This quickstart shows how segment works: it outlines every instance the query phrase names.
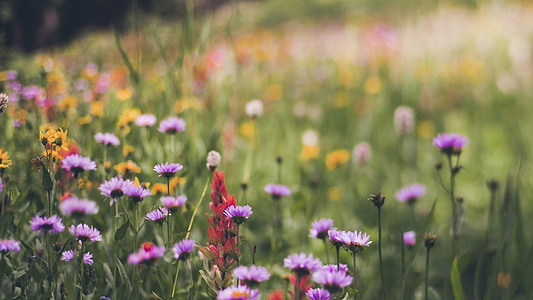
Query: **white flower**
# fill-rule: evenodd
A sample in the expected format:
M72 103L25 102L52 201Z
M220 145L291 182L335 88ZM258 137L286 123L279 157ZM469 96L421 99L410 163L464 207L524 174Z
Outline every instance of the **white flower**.
M252 118L255 118L262 115L263 113L263 105L261 101L262 100L256 99L247 103L246 106L245 110L247 115Z
M403 136L413 131L413 127L414 119L414 114L413 110L409 107L401 106L395 109L394 116L394 122L396 130L399 136Z
M207 156L207 168L213 171L217 168L220 163L221 159L221 157L219 153L215 151L210 151Z

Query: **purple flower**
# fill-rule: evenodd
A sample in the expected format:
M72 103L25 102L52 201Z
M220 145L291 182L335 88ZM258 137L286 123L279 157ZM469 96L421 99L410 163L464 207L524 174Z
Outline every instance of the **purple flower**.
M260 282L268 280L270 277L270 275L266 268L259 266L252 265L250 268L243 266L239 266L234 269L233 275L243 283L250 288L256 288Z
M424 185L417 183L401 188L396 194L396 198L401 202L405 202L408 204L414 204L418 198L422 197L426 192L426 189Z
M173 197L171 196L161 197L161 203L171 212L175 212L180 207L187 201L187 197L185 196L181 196Z
M69 262L74 258L75 254L73 250L69 250L62 253L62 258L60 259ZM92 258L93 256L90 252L86 252L83 256L83 263L88 265L92 265L94 262Z
M321 239L325 239L328 234L328 230L333 226L333 220L324 218L319 220L312 223L312 229L310 229L310 232L309 237L317 238Z
M131 200L136 203L141 201L146 197L153 194L149 191L149 190L142 187L143 186L138 186L134 183L130 181L130 184L126 184L124 187L124 194L128 195L130 200Z
M335 228L328 230L328 234L330 241L331 244L337 248L338 248L344 245L348 238L347 239L347 235L345 231L340 231Z
M342 270L339 271L334 268L326 267L313 273L312 280L320 284L327 290L332 294L334 294L340 291L345 287L351 285L353 278L344 271Z
M195 244L195 241L190 239L184 239L177 243L173 246L174 258L177 259L185 261L186 260L190 257L191 253L194 248Z
M153 265L159 258L163 256L165 252L165 248L156 246L149 242L146 242L141 245L139 252L130 254L128 257L128 263L135 265L140 264L149 265Z
M433 143L436 147L440 148L443 153L447 155L458 155L461 153L462 147L466 146L469 142L468 138L464 136L454 133L443 133L438 135L433 139Z
M345 249L354 252L358 252L363 250L363 246L367 246L367 247L373 242L369 240L370 236L365 233L361 232L363 231L357 232L357 230L353 232L349 231L345 233L345 238L344 243Z
M111 198L110 205L111 206L115 200L123 196L124 194L124 187L133 183L129 180L123 180L122 178L114 177L109 181L105 181L104 183L100 185L99 189L102 195L106 196Z
M355 164L359 166L363 166L367 164L367 163L370 159L372 155L371 145L366 142L362 142L354 146L352 153L352 160Z
M30 222L31 228L34 232L38 232L38 231L42 234L49 232L57 234L61 232L65 229L64 225L62 223L62 219L56 215L52 215L51 217L43 217L35 216Z
M39 95L40 91L39 87L34 85L31 86L22 88L22 95L24 99L28 100L36 98Z
M330 293L326 290L322 288L319 289L317 288L313 289L309 289L306 293L310 300L329 300L332 298L331 297Z
M168 210L165 208L161 208L157 209L148 213L147 214L145 218L146 219L155 222L159 225L161 225L168 214Z
M4 187L3 183L0 177L0 192L2 192Z
M84 157L78 154L72 154L65 157L62 161L62 168L71 172L74 177L77 177L79 173L88 170L96 170L96 164L93 160L92 162L89 157Z
M100 132L95 135L96 142L103 143L106 147L110 145L118 146L120 143L118 137L111 133L102 133Z
M98 213L99 209L95 201L84 199L80 199L74 196L67 198L61 202L59 206L60 210L63 215L72 215L76 217L82 217L89 214L94 214Z
M276 200L280 199L283 196L287 196L291 194L291 190L286 186L284 185L268 184L264 189L267 193L271 194L273 199Z
M168 179L169 178L174 177L177 172L183 169L182 165L178 163L170 163L166 162L165 164L159 164L154 166L153 170L159 174L159 177L163 176Z
M186 125L184 120L180 118L174 117L169 117L169 118L162 120L158 129L158 131L163 132L169 134L175 134L184 130Z
M257 290L251 289L246 286L243 285L239 286L231 286L223 290L219 290L217 298L219 300L254 300L259 298L259 291Z
M89 241L94 242L98 241L102 241L102 237L99 230L85 224L78 224L77 226L73 225L69 228L69 232L77 237L77 239L83 242Z
M156 118L154 115L150 114L141 114L143 115L139 115L135 120L135 124L139 126L153 126L156 122Z
M314 271L319 270L322 266L322 262L318 259L314 258L310 253L308 257L304 252L299 254L293 254L288 257L284 259L284 266L290 269L294 272L299 276L304 276L309 274Z
M415 245L416 241L416 233L413 231L403 232L403 238L405 246L410 249L411 248Z
M19 252L20 250L20 241L16 241L11 238L12 239L1 239L0 242L0 252L4 252L3 253L11 251L12 252Z
M253 212L252 213L252 209L249 205L243 206L237 206L233 205L226 208L223 212L225 216L231 219L235 224L239 225L246 221L248 218Z
M331 272L336 271L338 270L337 265L327 264L322 267L322 269L329 270ZM348 272L348 268L347 265L343 264L339 264L339 267L340 271L347 272Z

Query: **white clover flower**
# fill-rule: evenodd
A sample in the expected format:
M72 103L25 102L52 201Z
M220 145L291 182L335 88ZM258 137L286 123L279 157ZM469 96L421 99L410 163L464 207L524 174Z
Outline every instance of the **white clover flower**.
M215 151L210 151L207 156L207 168L213 171L217 168L221 161L221 157L219 153Z
M247 102L245 110L247 115L251 118L256 118L262 115L263 113L263 105L261 100L257 99Z

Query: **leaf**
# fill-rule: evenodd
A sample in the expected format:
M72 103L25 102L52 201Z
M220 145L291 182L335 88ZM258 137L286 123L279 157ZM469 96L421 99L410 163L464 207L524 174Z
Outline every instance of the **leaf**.
M109 283L110 288L111 287L115 287L115 278L114 278L111 270L107 262L103 264L103 269L105 274L106 282Z
M216 293L217 293L217 290L214 284L213 283L213 279L202 270L199 270L199 272L201 276L209 288L211 290Z
M122 281L123 282L126 284L127 294L129 295L131 292L133 288L131 284L127 273L121 261L117 258L116 260L117 266L118 271Z
M23 240L20 240L21 243L31 257L32 256L34 255L34 251L32 247L24 242Z
M43 170L42 185L44 190L48 192L52 190L53 188L53 183L51 179L50 174L47 169L43 167L42 170Z
M124 238L124 236L125 236L129 226L129 220L126 220L126 222L118 228L118 229L115 234L115 238L114 236L115 241L118 241Z
M207 248L202 246L197 246L198 250L208 259L210 260L214 260L214 256L212 252Z
M459 269L458 266L458 262L457 257L455 257L452 263L452 267L450 277L452 288L453 293L456 300L464 300L464 294L461 282Z

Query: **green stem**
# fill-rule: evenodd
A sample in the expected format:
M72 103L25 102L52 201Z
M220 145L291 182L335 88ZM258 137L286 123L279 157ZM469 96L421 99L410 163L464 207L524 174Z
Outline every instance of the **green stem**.
M425 279L425 300L429 299L428 298L428 282L429 264L429 257L430 249L428 246L426 253L426 262Z
M296 299L301 299L300 294L300 289L302 277L299 275L297 275L297 279L296 294Z
M337 264L337 270L340 270L340 254L339 252L340 246L336 246L336 250Z
M323 238L322 241L323 241L326 257L326 261L328 265L330 262L329 254L327 245L326 238Z
M356 252L354 251L352 252L353 262L353 286L355 290L356 288L356 273L357 275L356 270ZM356 299L355 297L357 296L354 296L354 299Z
M457 218L457 204L455 198L454 192L455 182L455 177L454 166L453 168L452 163L451 154L446 157L448 158L448 162L450 173L450 197L452 205L452 249L451 247L452 261L455 256L455 246L456 242L458 221Z
M190 285L188 289L188 299L190 300L192 298L192 294L191 291L193 291L194 284L193 279L192 273L192 269L191 265L190 260L187 260L188 271L189 275L189 279Z
M402 280L402 285L401 298L402 300L405 299L405 282L406 278L405 261L405 245L403 239L403 233L400 233L401 237L400 242L401 240L401 260Z
M383 270L382 249L382 235L381 214L381 207L378 207L378 251L379 257L380 271L382 284L383 290L383 298L387 300L386 294L385 283ZM402 246L402 250L403 252L403 248Z

